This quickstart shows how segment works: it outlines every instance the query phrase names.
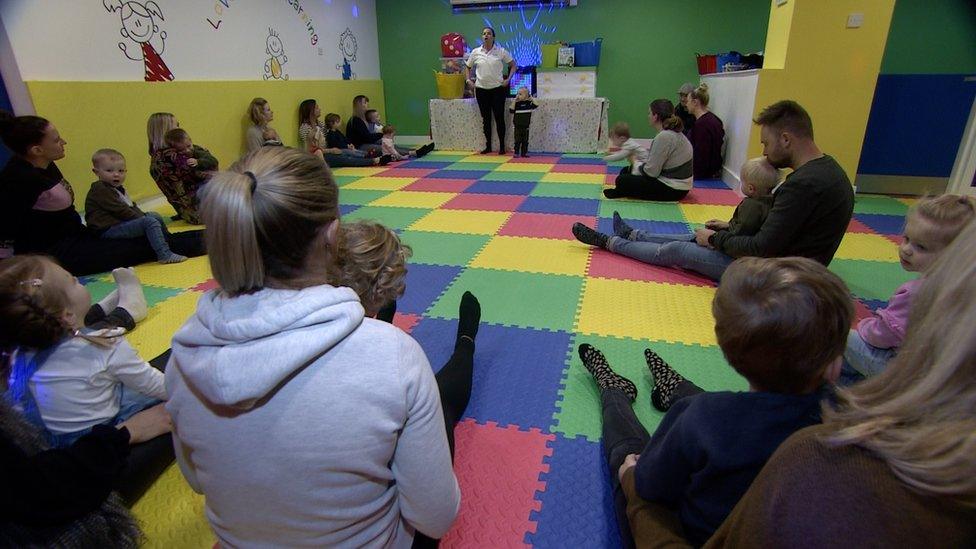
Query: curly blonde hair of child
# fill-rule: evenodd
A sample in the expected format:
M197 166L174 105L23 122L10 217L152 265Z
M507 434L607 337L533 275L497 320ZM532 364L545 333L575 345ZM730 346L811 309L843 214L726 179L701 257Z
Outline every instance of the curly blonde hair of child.
M350 287L359 295L362 305L368 314L373 315L381 308L403 295L405 289L406 263L412 252L410 246L402 243L397 234L382 224L371 221L359 221L340 225L338 237L338 255L336 265L336 285Z

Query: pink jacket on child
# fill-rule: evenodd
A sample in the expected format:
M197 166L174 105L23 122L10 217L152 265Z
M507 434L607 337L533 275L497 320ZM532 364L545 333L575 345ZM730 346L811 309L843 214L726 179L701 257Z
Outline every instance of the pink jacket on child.
M856 330L864 341L875 347L886 349L899 347L905 337L913 295L922 282L921 278L904 283L899 287L890 299L887 306L876 310L872 317L861 320L858 324Z

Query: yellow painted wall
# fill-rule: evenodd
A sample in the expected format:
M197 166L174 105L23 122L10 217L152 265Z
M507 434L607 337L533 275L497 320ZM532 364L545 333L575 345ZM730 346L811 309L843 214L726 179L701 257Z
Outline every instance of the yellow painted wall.
M160 193L149 175L149 163L146 122L150 114L158 111L174 113L183 128L187 130L194 142L209 149L224 167L230 166L245 150L244 133L250 122L246 114L251 99L260 96L269 101L275 114L273 123L286 145L297 146L298 106L303 99L316 98L323 114L337 111L345 120L351 112L352 97L359 94L368 95L372 107L384 112L383 86L380 80L325 80L276 82L244 81L178 81L166 83L129 82L68 82L40 81L26 82L37 113L53 123L67 142L65 158L57 164L76 190L76 206L81 210L90 184L95 178L91 171L90 156L96 149L107 147L118 149L126 156L128 173L126 188L135 199L143 199Z
M790 0L781 7L772 0L767 39L767 51L782 52L782 68L765 68L760 71L754 115L770 104L785 99L796 100L809 112L813 120L816 141L822 150L836 159L845 170L852 181L855 177L868 118L894 8L895 0ZM760 155L759 127L753 127L750 137L749 157ZM864 13L864 26L854 29L845 28L849 13Z

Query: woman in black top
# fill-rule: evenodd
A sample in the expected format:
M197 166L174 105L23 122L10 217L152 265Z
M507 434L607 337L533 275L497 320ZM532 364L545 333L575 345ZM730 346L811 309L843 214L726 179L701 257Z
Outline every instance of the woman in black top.
M76 275L92 274L154 260L155 256L146 238L103 240L89 232L83 224L74 204L74 191L54 162L65 156L64 147L66 143L52 124L44 118L33 116L15 116L0 110L0 136L14 154L0 173L0 258L17 253L42 253L54 256L64 268ZM167 240L174 253L191 257L203 255L202 231L190 231L171 235Z
M689 93L687 101L687 109L696 119L688 137L692 144L694 153L694 179L707 179L720 178L723 164L723 146L725 138L724 128L721 120L708 109L709 97L707 84L703 83Z

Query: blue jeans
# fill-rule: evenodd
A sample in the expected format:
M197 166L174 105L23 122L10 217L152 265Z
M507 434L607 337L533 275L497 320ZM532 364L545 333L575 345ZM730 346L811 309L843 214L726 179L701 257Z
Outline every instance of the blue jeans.
M120 398L119 411L108 423L112 425L117 425L123 422L142 411L163 401L149 396L123 386L120 389L121 394ZM69 446L77 440L91 431L91 427L77 432L58 434L51 433L54 448L64 448Z
M719 251L696 244L694 234L656 234L634 229L627 239L617 236L611 236L606 247L612 252L650 264L665 267L678 267L696 272L718 281L726 269L735 259Z
M161 215L155 212L149 212L143 217L123 222L113 226L102 233L101 237L107 239L119 239L134 238L145 235L158 259L163 260L173 255L167 241L169 234Z
M897 348L886 349L875 347L864 341L856 330L851 330L849 335L844 353L844 360L841 373L841 385L848 385L861 379L874 376L884 371L889 360L897 354Z
M361 158L366 158L366 152L358 149L350 149L341 149L343 155Z

